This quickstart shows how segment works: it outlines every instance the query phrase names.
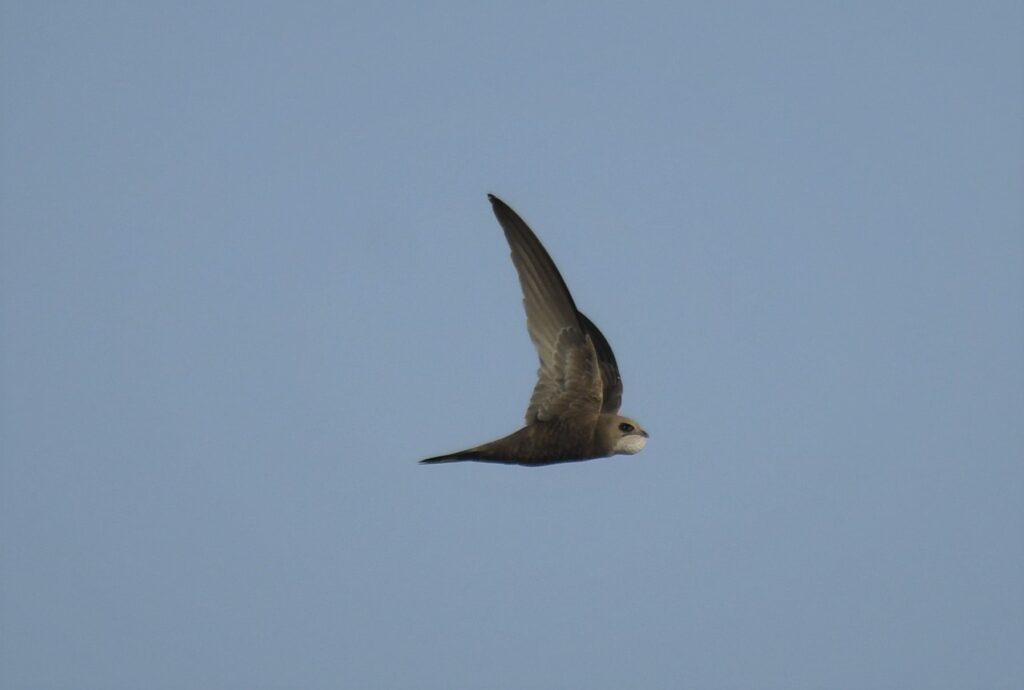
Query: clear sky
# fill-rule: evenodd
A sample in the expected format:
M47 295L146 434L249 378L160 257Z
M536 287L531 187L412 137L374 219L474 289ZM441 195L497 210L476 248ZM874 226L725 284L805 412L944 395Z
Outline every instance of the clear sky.
M405 688L1024 688L1024 6L1020 2L696 3L3 3L0 7L0 548L0 686L6 689ZM521 425L536 367L508 249L484 195L498 193L530 222L556 260L579 305L611 340L625 381L624 410L652 432L643 454L538 469L472 464L419 467L416 460L507 434Z

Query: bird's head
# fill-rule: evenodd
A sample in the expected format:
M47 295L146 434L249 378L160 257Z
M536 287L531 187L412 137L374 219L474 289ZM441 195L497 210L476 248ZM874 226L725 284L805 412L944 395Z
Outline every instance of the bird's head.
M602 415L603 435L612 455L617 454L635 454L639 452L645 447L649 435L636 421L630 418L618 415Z

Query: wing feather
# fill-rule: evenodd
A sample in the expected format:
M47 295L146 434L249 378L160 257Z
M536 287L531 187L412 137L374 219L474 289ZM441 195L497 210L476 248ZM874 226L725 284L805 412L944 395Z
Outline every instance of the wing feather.
M603 392L602 413L617 414L621 406L623 387L617 364L612 350L607 340L595 324L581 312L577 312L578 318L592 341L597 355L603 386Z

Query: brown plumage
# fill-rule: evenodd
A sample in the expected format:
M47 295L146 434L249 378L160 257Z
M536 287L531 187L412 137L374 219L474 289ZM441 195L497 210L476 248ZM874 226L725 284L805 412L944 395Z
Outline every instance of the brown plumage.
M539 356L538 378L526 414L526 426L503 438L471 448L421 461L426 464L469 460L534 466L590 459L618 454L635 454L645 446L648 435L634 420L617 414L621 403L622 383L611 347L594 323L577 310L573 299L554 263L530 228L510 207L493 195L488 195L495 214L504 231L522 287L529 334Z

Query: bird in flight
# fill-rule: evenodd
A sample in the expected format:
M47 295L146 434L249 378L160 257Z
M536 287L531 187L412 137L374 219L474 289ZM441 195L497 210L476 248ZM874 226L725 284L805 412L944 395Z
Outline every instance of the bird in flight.
M504 231L523 292L529 335L539 355L538 379L526 412L526 425L508 436L463 450L422 460L421 464L473 461L534 466L586 460L620 454L636 454L645 447L649 435L636 421L618 414L623 387L612 349L595 324L576 308L574 300L554 263L531 229L508 205L493 195L488 195L495 214Z

